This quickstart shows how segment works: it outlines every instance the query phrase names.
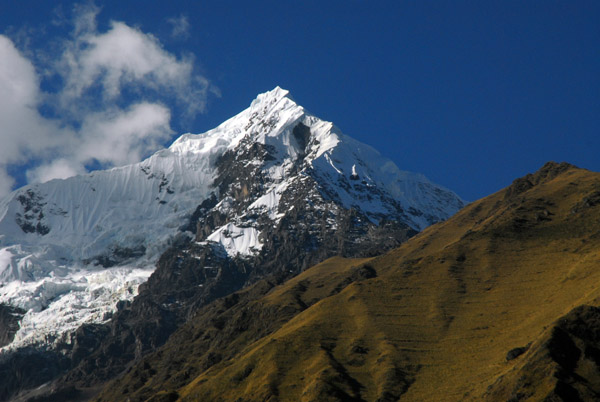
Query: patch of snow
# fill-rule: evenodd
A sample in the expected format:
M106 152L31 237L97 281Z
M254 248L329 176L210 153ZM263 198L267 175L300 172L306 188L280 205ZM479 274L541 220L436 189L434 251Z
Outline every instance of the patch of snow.
M255 200L248 208L249 210L256 209L260 209L266 212L271 219L276 221L284 215L278 213L278 210L281 197L290 184L287 180L274 186L270 191Z
M131 267L118 267L105 270L93 271L83 269L76 271L65 277L49 277L36 281L14 281L1 288L0 301L27 310L13 341L10 345L0 348L0 353L30 345L44 344L51 345L61 342L70 343L70 334L83 324L105 322L110 318L120 300L132 300L137 293L139 285L147 280L153 270L153 266L143 269Z
M337 173L341 175L342 173L342 171L336 167L328 153L325 153L324 156L325 159L328 163Z
M263 245L260 241L259 237L260 233L257 229L250 227L241 228L231 223L223 226L210 235L206 240L222 244L228 255L233 257L238 256L250 256L254 255L261 250Z

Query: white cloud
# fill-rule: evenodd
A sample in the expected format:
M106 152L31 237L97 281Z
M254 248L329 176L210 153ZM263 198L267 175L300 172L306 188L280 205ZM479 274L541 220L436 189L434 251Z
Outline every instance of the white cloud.
M170 113L168 109L162 105L147 103L135 104L126 111L118 110L98 113L87 116L82 126L81 130L85 135L77 152L77 159L84 163L93 159L113 165L120 165L137 162L146 154L156 149L160 143L169 138L172 133L169 125Z
M97 27L97 21L96 23L97 16L102 10L92 2L88 1L89 2L74 5L73 8L74 13L73 24L74 28L73 35L76 38L88 32L96 31Z
M9 193L14 183L14 179L7 174L5 169L4 167L0 167L0 196Z
M7 165L32 163L38 166L27 172L28 182L40 182L84 173L86 165L96 161L108 167L137 162L163 145L173 133L170 124L172 112L167 105L178 104L189 115L204 110L208 92L219 93L206 78L195 72L193 59L189 57L179 58L165 50L156 37L120 22L112 21L106 33L97 31L96 17L101 9L89 3L85 6L76 6L72 36L63 40L62 52L55 61L36 66L20 52L8 37L0 35L0 198L9 191L14 182L7 172ZM60 77L63 86L53 92L43 92L40 88L40 78L35 67L47 77ZM177 26L181 35L190 27L186 18L181 16ZM42 106L50 109L53 118L44 117L39 111Z
M150 34L145 34L120 22L112 22L110 30L102 35L95 32L84 34L64 55L64 74L67 81L64 95L70 99L79 97L87 90L100 83L106 100L110 100L120 95L122 86L137 86L154 89L170 90L175 95L184 95L186 86L193 83L193 63L189 60L179 60L163 49L157 39Z
M22 142L26 141L25 137L30 136L30 130L36 126L38 115L35 110L39 96L39 86L33 65L23 57L8 38L0 35L0 140L3 144L0 148L0 163L5 164L18 161Z
M190 25L188 18L183 15L181 15L178 17L169 18L167 21L172 27L171 36L174 38L180 38L185 39L189 37Z
M30 182L45 182L54 179L64 179L79 174L85 173L85 169L82 164L67 159L62 158L51 161L50 163L42 165L27 172L27 177Z
M168 139L172 133L169 123L170 117L170 110L162 105L147 103L141 103L132 106L126 110L115 109L111 111L93 113L86 116L78 133L70 137L63 150L64 157L52 160L27 172L27 180L32 183L48 181L57 178L66 178L86 172L85 165L96 160L104 165L117 166L137 162L144 156L160 147L161 143Z
M39 89L39 82L33 65L16 48L11 40L0 34L0 167L8 164L24 162L29 154L38 154L58 141L59 131L55 122L42 118L37 110L43 96Z

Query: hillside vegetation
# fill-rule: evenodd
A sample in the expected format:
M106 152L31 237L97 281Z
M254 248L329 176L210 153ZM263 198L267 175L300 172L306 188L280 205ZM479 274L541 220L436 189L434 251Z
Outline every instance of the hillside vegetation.
M393 401L534 400L592 400L600 398L600 309L593 307L600 305L600 175L565 164L548 163L534 174L518 179L508 188L467 206L450 220L430 227L392 252L373 259L331 259L280 285L266 280L199 310L195 318L172 336L166 345L109 385L97 400L210 401Z

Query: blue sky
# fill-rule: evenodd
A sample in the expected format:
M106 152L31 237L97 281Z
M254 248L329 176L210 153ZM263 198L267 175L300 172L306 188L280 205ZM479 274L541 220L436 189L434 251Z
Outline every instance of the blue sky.
M22 0L0 4L0 139L5 145L0 152L0 192L24 183L83 172L90 168L123 164L138 159L184 132L202 133L247 107L256 95L278 85L290 90L296 101L323 119L332 121L347 134L373 146L403 169L420 172L471 201L507 186L513 179L533 171L549 160L565 161L600 172L600 2L596 1L229 1L103 1L77 3Z

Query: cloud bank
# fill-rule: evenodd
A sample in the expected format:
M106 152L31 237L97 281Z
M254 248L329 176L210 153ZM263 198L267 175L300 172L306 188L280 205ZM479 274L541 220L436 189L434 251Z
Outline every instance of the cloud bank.
M98 32L96 19L99 9L92 5L78 8L72 23L73 29L70 36L62 40L58 57L44 65L36 65L21 52L10 38L0 34L0 180L0 197L7 194L15 182L6 169L11 165L34 165L25 174L30 183L66 177L86 172L86 166L97 164L107 167L134 163L163 145L173 134L170 124L173 109L167 105L177 105L188 117L204 110L208 93L213 90L209 81L195 72L193 59L189 57L177 57L164 49L157 37L121 22L112 21L105 32ZM52 91L42 91L42 79L51 79L55 84Z

